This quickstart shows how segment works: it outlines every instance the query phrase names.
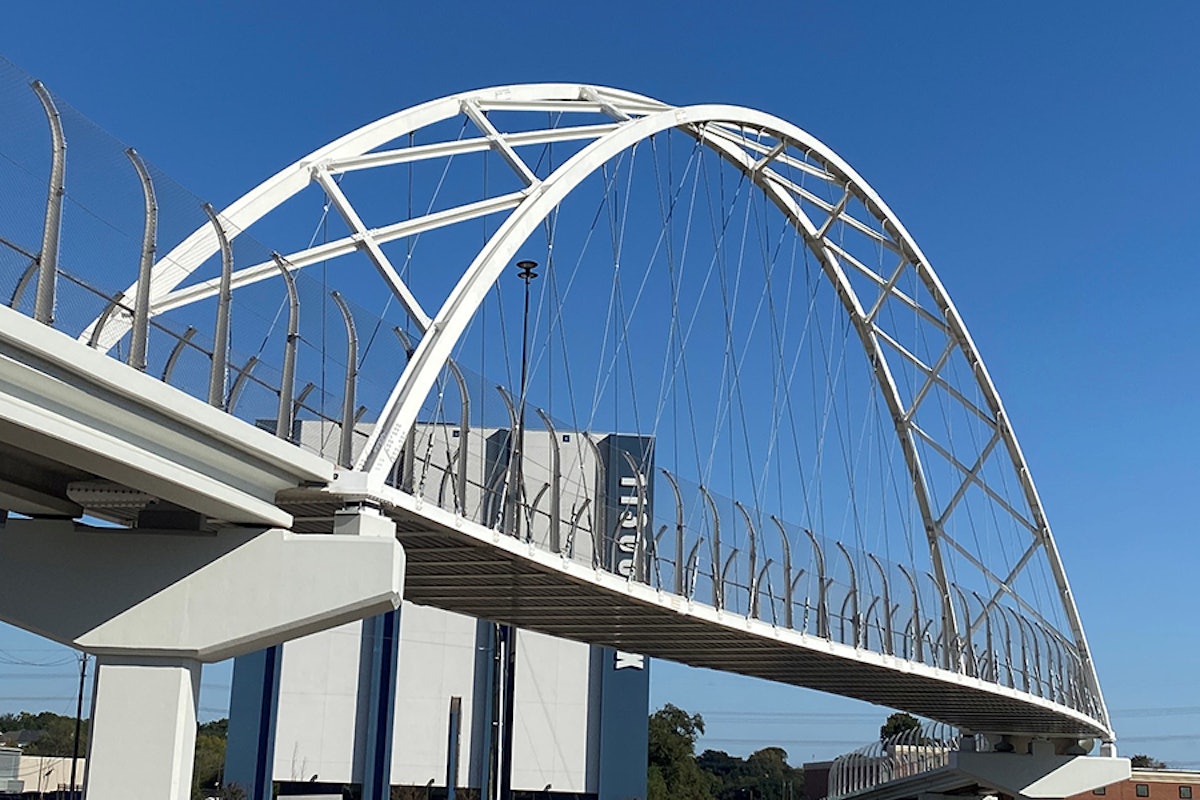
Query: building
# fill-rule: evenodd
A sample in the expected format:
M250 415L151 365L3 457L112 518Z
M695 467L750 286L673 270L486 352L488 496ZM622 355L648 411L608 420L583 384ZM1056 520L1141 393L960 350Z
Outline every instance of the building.
M1192 800L1194 793L1200 790L1200 772L1166 769L1150 769L1134 768L1129 779L1074 796L1068 800L1095 800L1096 796L1112 800Z
M368 785L371 763L390 762L387 782L418 797L632 800L645 797L649 666L642 656L555 638L406 602L399 613L345 625L239 659L235 667L226 780L259 789L272 779L283 793L338 796L343 787ZM652 440L635 436L593 436L575 431L555 431L548 427L524 434L522 475L528 497L543 498L552 482L560 485L555 504L545 500L526 516L526 537L572 558L627 574L639 570L637 536L629 536L630 485L645 491L636 506L650 519L648 480L627 474L637 462L647 474L652 468ZM421 424L394 469L396 485L443 505L452 504L470 518L500 520L509 510L502 492L513 448L508 429L486 428L463 432L449 425ZM296 440L319 453L338 447L339 431L328 422L306 422L297 425ZM547 467L554 458L560 466L556 473Z

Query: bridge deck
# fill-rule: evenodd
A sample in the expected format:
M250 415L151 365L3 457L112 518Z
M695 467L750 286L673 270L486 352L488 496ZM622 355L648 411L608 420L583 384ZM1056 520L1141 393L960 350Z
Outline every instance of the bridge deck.
M657 658L811 688L917 713L976 732L1090 737L1103 736L1103 731L1081 714L1038 697L945 670L852 647L729 613L552 554L394 490L361 498L381 506L396 523L407 557L405 596L409 601L575 640L611 646ZM326 529L345 499L316 489L289 491L280 496L281 506L296 518L298 526Z

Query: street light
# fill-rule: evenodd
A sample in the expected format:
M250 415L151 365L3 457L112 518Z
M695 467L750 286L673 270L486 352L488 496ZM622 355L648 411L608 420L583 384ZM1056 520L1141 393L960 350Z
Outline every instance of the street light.
M525 434L525 418L527 387L528 351L528 330L531 281L539 276L535 271L538 266L537 262L530 260L517 261L518 277L524 281L524 299L520 383L516 445L513 461L514 467L510 475L512 482L510 489L514 511L512 519L514 536L520 537L520 516L518 508L520 504L524 478L523 473L523 465Z
M497 676L502 702L499 707L501 727L497 751L497 780L495 786L497 800L512 800L512 762L516 651L516 630L509 625L496 625L497 647L502 648L503 656ZM524 479L523 468L525 417L528 371L528 330L531 281L537 277L537 262L530 260L517 261L518 277L524 281L524 302L519 403L518 407L516 441L511 456L509 479L508 507L511 511L509 517L512 535L520 538L520 502ZM499 680L501 672L504 679Z

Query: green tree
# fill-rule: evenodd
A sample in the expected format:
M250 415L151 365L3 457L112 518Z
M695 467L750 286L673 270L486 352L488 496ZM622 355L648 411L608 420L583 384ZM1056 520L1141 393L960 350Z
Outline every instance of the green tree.
M198 728L195 748L192 796L193 800L201 800L205 797L216 796L229 796L222 791L223 775L226 750L227 718L202 724Z
M652 714L649 719L648 754L648 800L713 800L711 780L697 765L694 749L697 737L705 731L701 715L691 715L670 703Z
M716 800L789 800L803 790L803 771L787 764L787 751L777 747L767 747L753 753L746 759L737 758L722 751L706 750L697 760L698 766L711 777Z
M0 715L0 730L6 734L4 742L16 745L18 736L26 743L22 752L32 755L71 757L74 749L75 721L74 716L64 716L50 712L31 713L20 712L16 714ZM79 752L81 757L86 755L89 725L89 720L84 720L81 726Z
M1164 769L1167 767L1166 763L1146 754L1136 754L1130 758L1132 767L1146 769Z
M881 741L887 740L896 735L911 730L919 730L921 726L920 721L915 717L910 714L903 712L896 712L888 716L886 720L880 729L880 737Z

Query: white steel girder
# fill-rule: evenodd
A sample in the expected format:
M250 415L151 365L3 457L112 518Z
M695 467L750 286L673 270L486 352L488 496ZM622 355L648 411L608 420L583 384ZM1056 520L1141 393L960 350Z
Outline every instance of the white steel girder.
M1101 722L1107 728L1108 720L1091 656L1065 572L1027 466L994 385L955 306L915 242L877 193L828 147L798 127L766 113L729 105L701 105L678 109L633 93L567 84L504 87L460 94L424 103L361 127L281 171L220 212L233 230L243 230L317 179L354 232L353 236L287 257L295 267L364 247L425 333L390 395L354 468L367 472L369 485L382 487L425 398L481 302L528 237L577 186L617 154L658 133L675 128L697 138L739 169L779 208L806 239L854 325L890 413L902 448L942 592L948 632L955 630L955 612L939 550L944 539L943 524L962 492L946 508L938 509L929 493L916 442L919 438L964 475L963 487L974 483L1016 518L1044 547ZM523 191L368 231L331 177L339 172L487 149L498 151L527 186ZM440 309L430 318L393 275L377 243L509 208L511 212L474 259ZM914 423L914 412L935 384L994 429L995 435L974 468L964 465ZM150 287L150 313L159 313L212 295L211 281L180 290L176 288L217 249L215 234L205 226L156 263ZM893 298L947 335L947 347L934 366L925 365L875 324L882 303ZM491 109L519 111L588 111L606 113L615 123L504 135L485 117ZM886 279L824 236L837 220L900 256L900 263ZM469 117L484 135L480 139L373 152L390 141L460 114ZM516 154L513 146L553 140L594 140L541 181ZM978 475L979 466L1002 441L1030 513L1023 514L994 493ZM941 370L954 347L960 349L972 370L984 408L977 407L940 376ZM883 341L925 374L925 383L907 409L902 400ZM807 173L843 188L839 201L830 203L771 168L776 163ZM911 266L940 314L897 289L898 278ZM866 276L881 292L865 305L844 270L846 266ZM97 345L108 349L129 329L127 320L113 319L104 329ZM264 263L238 271L234 285L244 285L271 276ZM845 212L850 199L857 199L882 226L882 232ZM804 201L827 215L816 223L800 208ZM770 144L748 140L745 132L771 137ZM790 148L820 162L820 167L786 152ZM93 332L91 326L80 337L86 342Z

